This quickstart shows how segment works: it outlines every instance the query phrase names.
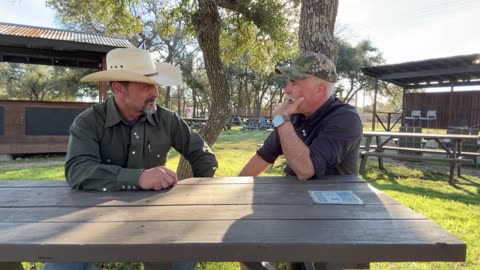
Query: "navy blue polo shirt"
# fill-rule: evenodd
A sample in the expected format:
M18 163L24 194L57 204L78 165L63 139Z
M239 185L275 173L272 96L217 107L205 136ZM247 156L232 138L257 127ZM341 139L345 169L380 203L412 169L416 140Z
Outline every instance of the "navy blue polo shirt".
M310 149L310 156L314 166L315 174L312 178L318 178L323 175L356 175L358 172L359 150L360 143L362 136L362 124L359 116L353 107L331 96L318 110L308 117L301 114L291 114L291 121L297 134ZM263 146L257 150L257 154L264 160L269 163L273 163L283 153L278 132L276 128L264 142ZM288 175L295 175L294 171L287 165L284 172Z

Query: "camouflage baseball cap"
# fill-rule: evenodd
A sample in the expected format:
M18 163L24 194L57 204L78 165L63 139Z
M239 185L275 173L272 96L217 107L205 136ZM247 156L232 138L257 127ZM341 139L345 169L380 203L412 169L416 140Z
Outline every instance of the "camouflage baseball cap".
M306 52L297 58L292 65L285 67L279 67L275 69L276 73L281 74L290 79L294 79L299 80L305 79L311 75L315 76L319 78L333 83L337 81L337 76L335 66L332 60L323 54L310 52Z

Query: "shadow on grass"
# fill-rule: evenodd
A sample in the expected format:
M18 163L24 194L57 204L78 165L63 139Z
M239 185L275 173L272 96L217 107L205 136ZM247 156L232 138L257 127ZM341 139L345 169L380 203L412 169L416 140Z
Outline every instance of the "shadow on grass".
M377 188L384 191L388 190L411 194L415 195L454 201L475 205L480 205L480 177L465 174L461 177L455 176L455 186L453 187L448 185L448 173L441 173L426 167L406 163L392 162L385 162L385 170L378 169L377 163L369 162L365 173L361 175L362 178Z

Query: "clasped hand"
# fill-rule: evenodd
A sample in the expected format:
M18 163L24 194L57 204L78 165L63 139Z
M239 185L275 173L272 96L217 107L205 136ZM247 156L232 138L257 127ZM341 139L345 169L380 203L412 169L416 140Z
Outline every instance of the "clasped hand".
M174 171L170 170L163 166L158 166L143 171L139 179L139 184L140 188L147 190L159 190L167 188L171 186L175 186L178 182L178 179L176 174Z

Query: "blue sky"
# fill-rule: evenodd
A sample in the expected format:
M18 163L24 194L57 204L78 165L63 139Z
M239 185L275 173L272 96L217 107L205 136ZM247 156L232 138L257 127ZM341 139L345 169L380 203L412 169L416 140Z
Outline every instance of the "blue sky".
M354 43L359 40L369 38L383 53L388 63L394 63L464 54L480 53L480 35L478 29L480 25L480 0L344 0L340 0L337 23L347 28L342 35L346 36ZM55 19L55 13L46 7L44 0L3 0L0 9L0 21L21 24L58 28Z

